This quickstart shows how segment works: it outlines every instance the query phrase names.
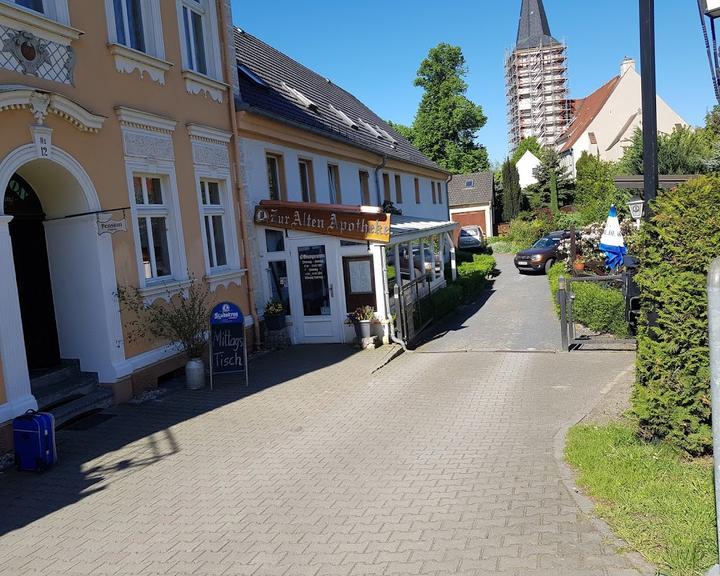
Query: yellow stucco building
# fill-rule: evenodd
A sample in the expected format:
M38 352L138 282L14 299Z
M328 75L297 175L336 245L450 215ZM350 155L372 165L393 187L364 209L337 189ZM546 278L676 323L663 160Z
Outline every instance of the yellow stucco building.
M99 404L122 400L183 363L174 349L154 343L129 343L123 333L124 320L116 296L117 285L138 286L148 301L182 291L191 275L209 283L213 300L238 302L251 322L241 220L233 117L236 80L232 48L227 41L232 26L230 0L0 0L0 190L6 191L0 207L0 447L9 443L9 421L26 410L56 402L79 391L62 388L68 374L98 374L92 386L79 392Z

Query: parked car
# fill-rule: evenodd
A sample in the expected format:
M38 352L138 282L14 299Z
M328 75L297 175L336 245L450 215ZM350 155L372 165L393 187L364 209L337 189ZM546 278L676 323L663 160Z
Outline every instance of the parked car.
M547 273L553 265L559 258L558 251L558 247L562 239L566 238L565 232L554 232L536 241L530 249L524 250L517 253L514 259L515 266L521 273L530 271L535 272L543 272Z
M436 274L441 274L443 270L442 258L441 254L433 255L431 247L425 246L424 251L424 262L426 275L432 274L434 260ZM404 279L409 279L409 264L407 250L404 250L401 254L401 272ZM415 277L419 278L421 274L420 266L421 262L419 246L413 246L413 258L415 270Z
M466 226L461 228L458 244L458 248L462 250L478 250L486 248L486 241L485 236L482 230L479 226Z

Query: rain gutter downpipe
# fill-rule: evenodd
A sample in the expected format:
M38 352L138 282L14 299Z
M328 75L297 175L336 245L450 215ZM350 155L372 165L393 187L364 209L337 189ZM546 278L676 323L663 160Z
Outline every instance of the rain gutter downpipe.
M225 9L224 2L220 0L216 5L219 15L219 24L222 32L221 39L223 59L226 79L229 84L228 97L228 104L231 121L232 135L231 156L234 168L236 195L240 214L240 228L242 243L244 266L246 273L248 289L248 303L253 321L253 331L256 348L260 346L261 338L259 319L256 307L254 283L252 264L248 255L249 239L246 210L246 200L242 184L242 175L238 152L239 148L238 126L235 105L234 82L232 82L234 72L231 65L230 52L234 55L234 44L228 45L228 33L233 34L234 27L230 21L229 29L226 20L227 15Z

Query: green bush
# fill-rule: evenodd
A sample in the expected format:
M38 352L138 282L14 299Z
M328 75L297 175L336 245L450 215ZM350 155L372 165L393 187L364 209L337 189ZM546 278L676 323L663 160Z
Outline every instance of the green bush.
M516 244L522 249L526 249L532 246L535 241L552 231L552 224L551 220L543 219L537 219L530 221L515 219L510 224L510 231L506 239Z
M431 300L434 311L435 319L438 319L451 313L463 302L463 288L456 284L452 284L435 292L431 296Z
M708 453L711 448L710 382L706 277L711 262L720 252L720 176L703 176L660 194L653 208L654 215L639 233L638 252L642 265L637 281L642 291L642 306L638 338L637 380L633 396L633 410L638 420L640 434L647 439L666 439L692 454Z
M458 265L462 263L469 262L473 262L474 254L471 252L459 250L456 250L456 262Z
M576 297L573 304L573 314L575 321L597 332L612 334L618 337L628 337L629 330L625 317L625 301L621 290L587 282L574 282L571 287ZM559 305L557 301L557 294L559 278L563 275L569 277L564 263L558 263L553 266L548 275L548 279L556 311L559 313Z
M497 239L489 243L488 249L490 253L495 254L514 254L523 249L518 245L513 242L500 237L496 237Z
M484 289L487 283L487 278L495 268L496 262L492 256L488 255L475 255L473 262L467 262L458 266L458 275L456 284L462 287L464 301L469 302L479 295Z

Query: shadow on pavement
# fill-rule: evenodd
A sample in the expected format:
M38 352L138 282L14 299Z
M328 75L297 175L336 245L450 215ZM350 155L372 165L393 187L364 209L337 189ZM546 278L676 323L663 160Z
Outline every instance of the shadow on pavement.
M319 346L297 346L263 355L250 362L250 385L245 387L244 376L216 378L214 391L207 388L197 391L186 390L181 380L173 380L168 387L159 389L157 400L119 405L58 431L57 438L59 463L44 474L20 473L13 469L0 474L0 536L20 528L105 489L113 482L174 455L182 450L171 429L176 425L296 378L347 361L359 351L348 345L323 345ZM355 371L368 364L365 359L347 368Z
M420 338L417 342L414 348L417 349L430 342L440 339L452 332L459 332L465 329L467 320L475 315L490 299L495 293L494 286L494 278L500 275L501 271L495 271L492 276L493 279L488 281L487 287L472 303L461 306L453 313L427 328Z

